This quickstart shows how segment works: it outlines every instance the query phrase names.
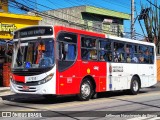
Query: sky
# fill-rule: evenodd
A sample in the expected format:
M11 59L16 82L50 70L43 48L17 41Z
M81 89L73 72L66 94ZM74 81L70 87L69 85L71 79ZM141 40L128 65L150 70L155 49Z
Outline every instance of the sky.
M27 6L31 6L29 7L35 8L39 11L44 11L53 9L57 9L69 7L84 5L89 5L112 10L122 12L129 14L131 14L131 0L15 0L18 2L25 4ZM148 4L147 0L134 0L135 2L135 9L136 9L135 14L135 18L140 14L141 8L142 3L145 6L149 6L149 2ZM143 35L143 33L142 31L139 23L137 19L134 26L135 28L135 32ZM130 30L130 20L126 20L124 23L124 27L125 31L129 32ZM9 10L10 12L15 13L26 13L23 11L15 9L12 5L10 5ZM156 0L158 1L158 5L160 5L160 0ZM152 0L150 1L154 3L154 0ZM144 25L142 21L142 25L144 28Z

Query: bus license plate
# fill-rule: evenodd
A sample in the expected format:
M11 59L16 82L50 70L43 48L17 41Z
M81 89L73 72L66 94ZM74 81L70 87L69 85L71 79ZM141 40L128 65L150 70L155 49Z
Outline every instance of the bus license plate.
M23 86L23 88L21 89L25 90L29 90L29 87L27 86Z

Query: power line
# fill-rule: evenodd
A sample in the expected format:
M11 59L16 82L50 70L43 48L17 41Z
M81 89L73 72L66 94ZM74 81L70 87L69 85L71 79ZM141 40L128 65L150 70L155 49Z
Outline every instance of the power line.
M24 3L30 5L28 6L32 6L36 8L35 6L27 2L29 1L27 0L28 1L22 0Z
M23 10L28 11L30 11L31 9L32 12L37 14L37 13L42 16L54 19L59 20L63 22L66 22L77 26L81 27L85 26L85 24L77 23L63 19L55 16L44 13L39 12L35 10L32 8L30 8L26 6L21 3L17 2L15 0L11 2L17 3L15 4L19 6L18 7ZM24 9L21 8L26 8ZM94 28L93 26L92 28ZM96 29L97 29L97 28L96 27Z
M57 7L62 6L64 8L67 6L63 6L63 5L58 3L57 0L54 4L54 2L50 0L46 0L48 1L53 5ZM68 1L67 0L67 2L68 2Z
M109 3L120 6L124 8L130 9L130 7L124 6L125 5L120 3L122 2L116 3L114 3L109 0L110 1L106 0L102 0L104 1L108 3Z
M148 2L157 8L160 9L160 7L159 7L151 2L152 1L146 0Z
M72 21L67 21L69 20L64 19L51 15L44 13L42 13L36 10L25 5L14 0L15 1L11 0L10 1L14 3L15 3L15 7L17 8L17 7L21 9L22 10L27 11L31 11L36 14L39 14L41 16L48 17L49 18L58 20L64 22L77 26L82 28L86 27L86 25L81 23L77 23ZM103 29L96 28L98 27L88 26L91 28L102 30ZM107 33L111 31L105 30L103 30L103 32L107 32Z
M8 5L8 6L21 12L22 12L21 8L20 10L19 7L16 6L16 8L14 4L10 2ZM24 12L24 9L23 11Z
M82 18L78 17L72 15L65 12L54 9L44 5L37 3L37 5L47 8L51 10L52 10L63 13L64 14L68 15L77 19L81 19ZM30 0L26 0L32 3L36 3Z

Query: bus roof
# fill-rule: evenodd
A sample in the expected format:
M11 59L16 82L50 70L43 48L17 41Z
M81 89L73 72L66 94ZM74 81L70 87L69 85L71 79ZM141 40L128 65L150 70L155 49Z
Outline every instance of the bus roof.
M100 33L89 31L77 29L68 27L60 26L54 26L56 27L60 27L61 29L62 31L62 29L65 30L73 32L82 34L83 35L87 35L92 36L105 38L112 39L119 41L127 42L132 43L142 44L154 46L156 45L153 43L148 42L144 41L137 40L126 38L125 38L114 36L107 34Z
M106 34L95 32L83 30L78 29L69 27L61 26L46 25L33 25L35 26L30 26L16 30L15 32L20 31L27 28L42 27L52 27L57 28L57 29L71 32L78 33L82 35L86 35L91 36L102 38L114 39L114 40L126 42L133 43L148 45L155 46L155 44L153 43L148 42L144 41L142 41L126 38L118 37L107 34Z

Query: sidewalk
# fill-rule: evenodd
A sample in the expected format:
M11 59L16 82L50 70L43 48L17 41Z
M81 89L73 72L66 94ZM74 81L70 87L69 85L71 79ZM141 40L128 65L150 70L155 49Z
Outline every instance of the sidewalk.
M0 87L0 92L3 92L10 91L10 87Z

